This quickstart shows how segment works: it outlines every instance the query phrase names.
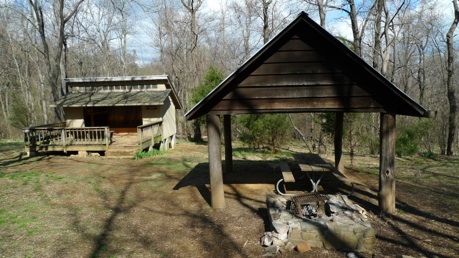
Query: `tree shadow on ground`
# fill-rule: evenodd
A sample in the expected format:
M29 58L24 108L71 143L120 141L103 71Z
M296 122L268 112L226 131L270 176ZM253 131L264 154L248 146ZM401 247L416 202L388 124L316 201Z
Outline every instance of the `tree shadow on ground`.
M280 172L276 169L282 160L266 161L237 160L233 162L233 172L223 174L223 179L224 183L227 187L225 194L226 198L230 198L234 199L244 208L260 217L263 221L265 231L271 231L267 208L266 209L263 201L262 205L259 200L249 197L240 191L236 185L241 184L263 184L272 185L274 191L274 185L281 177ZM202 198L211 206L211 194L208 185L210 184L209 171L209 163L199 163L175 185L174 190L178 190L187 186L195 187L199 192ZM261 196L265 192L260 192ZM260 205L254 205L254 203L258 203Z
M269 162L263 161L258 161L238 160L233 162L233 172L229 173L224 173L223 176L224 184L275 184L281 177L280 173L275 169L280 161L273 161ZM210 184L209 169L209 163L199 163L175 185L174 190L178 190L184 187L191 186L196 187L205 201L210 205L211 201L210 193L206 185Z
M152 180L146 173L135 167L131 167L123 173L104 177L105 182L114 187L112 191L96 191L98 201L107 216L101 220L101 229L95 234L93 229L87 227L87 221L83 218L79 207L67 206L72 219L74 228L86 239L91 239L92 245L89 257L103 257L118 251L125 252L117 249L119 244L117 238L122 238L130 235L134 236L128 241L134 241L144 249L152 251L151 256L168 256L179 251L175 247L181 244L188 245L198 243L206 248L205 252L213 254L221 254L221 257L244 257L248 256L240 245L236 244L231 234L227 232L226 225L215 219L204 210L196 212L178 208L186 204L165 194L152 197L140 186ZM173 235L177 231L183 233L183 230L192 232L197 231L206 231L185 243L175 243ZM158 231L154 217L164 222L171 219L189 222L183 224L184 228L164 228ZM142 216L144 223L139 225L130 220L120 221L127 216ZM167 240L177 245L170 247L161 243ZM168 176L160 171L155 172L161 174L163 178ZM158 201L166 205L156 205L154 201ZM58 254L65 253L65 250L59 250ZM98 171L95 175L100 175L104 171ZM220 244L215 244L217 239ZM142 214L136 213L142 210Z
M206 184L210 184L209 172L209 167L208 163L199 163L174 186L173 190L178 190L181 188L189 186L194 186L199 192L204 200L210 205L211 203L211 198L210 191L207 189Z
M442 214L427 210L421 210L422 207L417 207L422 201L413 204L402 201L399 197L407 193L403 186L399 184L398 196L396 199L396 207L398 212L395 214L385 214L381 213L378 203L378 192L377 185L373 186L369 186L361 183L353 182L336 174L335 175L340 179L338 183L333 186L341 192L348 195L350 199L364 208L373 215L372 218L372 224L376 224L380 231L377 235L377 239L392 245L397 248L405 248L427 257L449 257L442 254L444 251L438 250L442 242L458 242L456 236L450 232L459 232L459 222L451 219L445 218ZM428 191L423 185L418 185L414 191L418 193L419 198ZM442 229L453 229L446 232ZM430 243L429 239L436 239ZM435 227L430 223L436 223Z
M49 158L49 156L43 155L42 155L35 157L27 157L24 152L19 152L18 154L13 156L9 156L5 158L0 158L0 167L12 167L26 164L44 160Z
M417 204L409 204L397 198L396 208L402 210L405 214L382 215L378 205L377 178L374 178L375 184L367 185L363 183L351 181L338 171L338 173L333 173L329 178L324 177L321 183L324 191L328 193L335 193L339 192L350 196L350 199L364 208L372 215L372 219L380 231L377 236L378 240L397 248L402 248L411 250L413 254L431 257L444 257L445 249L439 250L439 242L448 241L450 246L454 246L454 242L458 242L452 231L444 232L441 228L451 228L459 230L459 222L453 219L449 219L440 214L424 210ZM274 189L275 183L282 177L280 172L274 168L286 160L277 160L272 162L262 161L236 160L234 164L234 173L224 173L224 184L232 189L232 193L225 192L226 197L236 198L243 207L251 210L263 219L265 223L265 229L269 231L269 220L266 209L252 206L245 203L246 196L240 194L232 185L241 184L272 184ZM197 188L205 200L210 204L210 193L208 188L209 178L208 163L200 163L189 172L174 188L174 191L186 186L193 186ZM307 179L301 184L297 185L297 190L310 191ZM418 235L424 235L440 241L428 242L421 242ZM434 221L437 225L433 228L421 221ZM422 193L426 191L422 186L418 186L417 192ZM400 189L397 194L405 194L404 189ZM296 167L292 166L292 172L297 173ZM385 249L379 252L387 252Z

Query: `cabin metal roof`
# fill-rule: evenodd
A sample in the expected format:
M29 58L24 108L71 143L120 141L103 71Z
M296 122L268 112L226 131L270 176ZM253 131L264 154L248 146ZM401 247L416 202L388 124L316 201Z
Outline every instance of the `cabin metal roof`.
M228 77L189 111L185 115L188 121L209 113L220 114L268 113L319 112L379 112L421 117L429 115L427 110L403 92L351 50L302 12L299 16Z
M168 83L170 83L169 79L167 75L150 75L146 76L130 76L108 77L90 77L72 78L68 78L64 79L67 84L89 83L102 82L100 83L114 82L118 83L119 82L136 82L134 83L153 81L162 81Z
M66 107L91 107L114 106L136 106L159 105L163 105L165 100L170 95L171 89L156 91L143 91L121 92L96 92L74 93L69 93L57 101L56 100L56 105Z
M170 96L174 104L176 109L181 109L182 105L175 90L174 86L167 75L150 75L148 76L133 76L111 77L94 77L68 78L64 79L69 93L57 100L54 106L72 107L91 106L132 106L155 105L163 105L166 98ZM81 92L73 92L68 89L77 86L87 87L96 86L127 85L147 85L150 84L164 84L167 90L154 90L132 91L109 91Z

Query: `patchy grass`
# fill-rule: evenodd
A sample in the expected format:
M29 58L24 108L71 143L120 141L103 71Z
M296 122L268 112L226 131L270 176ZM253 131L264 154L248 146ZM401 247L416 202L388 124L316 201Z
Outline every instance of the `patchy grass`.
M15 149L16 150L21 147L25 145L24 144L23 142L15 141L0 141L0 146L2 149L2 151L11 149Z
M134 159L137 160L147 158L154 156L163 155L164 153L165 152L155 149L153 149L149 151L139 151L135 153Z
M240 147L238 147L233 150L233 157L236 158L244 160L273 160L286 159L290 159L292 158L291 153L290 151L280 150L273 154L270 150L266 148L259 149L255 149Z
M227 257L260 257L265 253L258 243L267 225L265 201L265 194L274 190L274 182L280 176L274 173L273 164L292 160L290 150L283 150L274 155L266 151L253 151L234 144L234 173L225 176L226 210L217 211L210 208L209 176L207 158L207 146L180 142L176 148L159 155L136 160L98 157L81 158L77 157L45 156L30 158L21 157L21 144L0 144L0 255L7 257ZM375 194L378 188L378 157L357 156L351 169L348 157L345 157L346 175L368 186L367 192L360 192L367 197L356 201L369 210L372 224L378 232L375 257L392 257L396 254L418 257L459 257L459 219L457 215L459 211L459 157L405 157L396 160L397 196L397 214L387 217L379 217L371 203L378 203ZM325 252L313 249L307 256L345 257L345 253L330 251ZM332 155L321 154L325 159L332 160ZM300 256L293 253L284 256L295 257Z

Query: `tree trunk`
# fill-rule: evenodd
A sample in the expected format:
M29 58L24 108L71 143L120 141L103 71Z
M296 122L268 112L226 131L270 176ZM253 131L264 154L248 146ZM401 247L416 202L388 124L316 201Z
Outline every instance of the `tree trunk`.
M454 20L452 24L446 35L447 53L448 57L447 58L447 96L449 104L448 128L447 147L447 152L446 154L450 156L454 154L452 148L455 140L456 130L457 103L455 93L455 88L453 80L454 72L454 34L456 28L459 21L459 11L458 4L457 0L453 0L454 12Z
M202 138L201 126L197 118L193 122L194 131L193 140L196 142L202 142L203 139Z
M305 145L309 152L314 152L314 150L309 147L309 142L305 135L303 134L299 128L295 125L291 116L291 114L288 114L288 117L291 124L295 131L301 138L305 144Z
M264 0L262 1L263 23L263 43L266 44L269 40L269 34L270 36L269 27L269 19L268 12L269 6L272 2L272 0Z
M323 0L317 0L317 5L319 14L320 22L321 27L325 28L326 22L326 11L325 6Z
M381 50L381 33L382 15L384 3L385 0L376 0L375 5L375 13L374 30L374 34L373 41L374 39L373 56L373 67L377 70L379 70L379 57L382 51Z
M56 17L57 39L56 43L58 47L52 48L55 50L54 55L51 54L47 35L45 23L46 18L43 13L43 7L40 0L28 0L29 4L33 10L35 20L33 25L37 28L43 48L41 52L43 53L47 70L47 78L51 88L52 98L52 102L54 102L64 94L64 90L60 82L61 76L61 60L65 38L65 25L76 13L79 7L84 0L79 0L73 7L70 13L66 16L64 16L64 0L58 0L56 5L53 6ZM63 112L61 108L57 107L55 109L56 120L63 121Z
M359 25L357 12L354 0L347 0L348 2L350 11L349 14L351 22L351 26L353 35L353 44L355 53L360 56L362 55L362 33L359 29Z

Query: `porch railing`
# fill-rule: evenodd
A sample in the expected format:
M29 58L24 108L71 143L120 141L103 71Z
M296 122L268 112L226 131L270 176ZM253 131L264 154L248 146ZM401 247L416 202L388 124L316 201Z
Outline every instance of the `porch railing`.
M54 125L47 125L45 126L39 126L26 128L23 130L24 134L24 141L26 146L34 148L57 146L62 146L64 151L66 151L66 147L72 145L104 145L108 148L111 138L111 134L108 127L92 127L70 128L62 127Z
M143 125L137 127L137 131L139 139L139 146L140 150L146 149L147 148L151 149L157 143L161 143L162 141L162 120L160 121L151 123Z

